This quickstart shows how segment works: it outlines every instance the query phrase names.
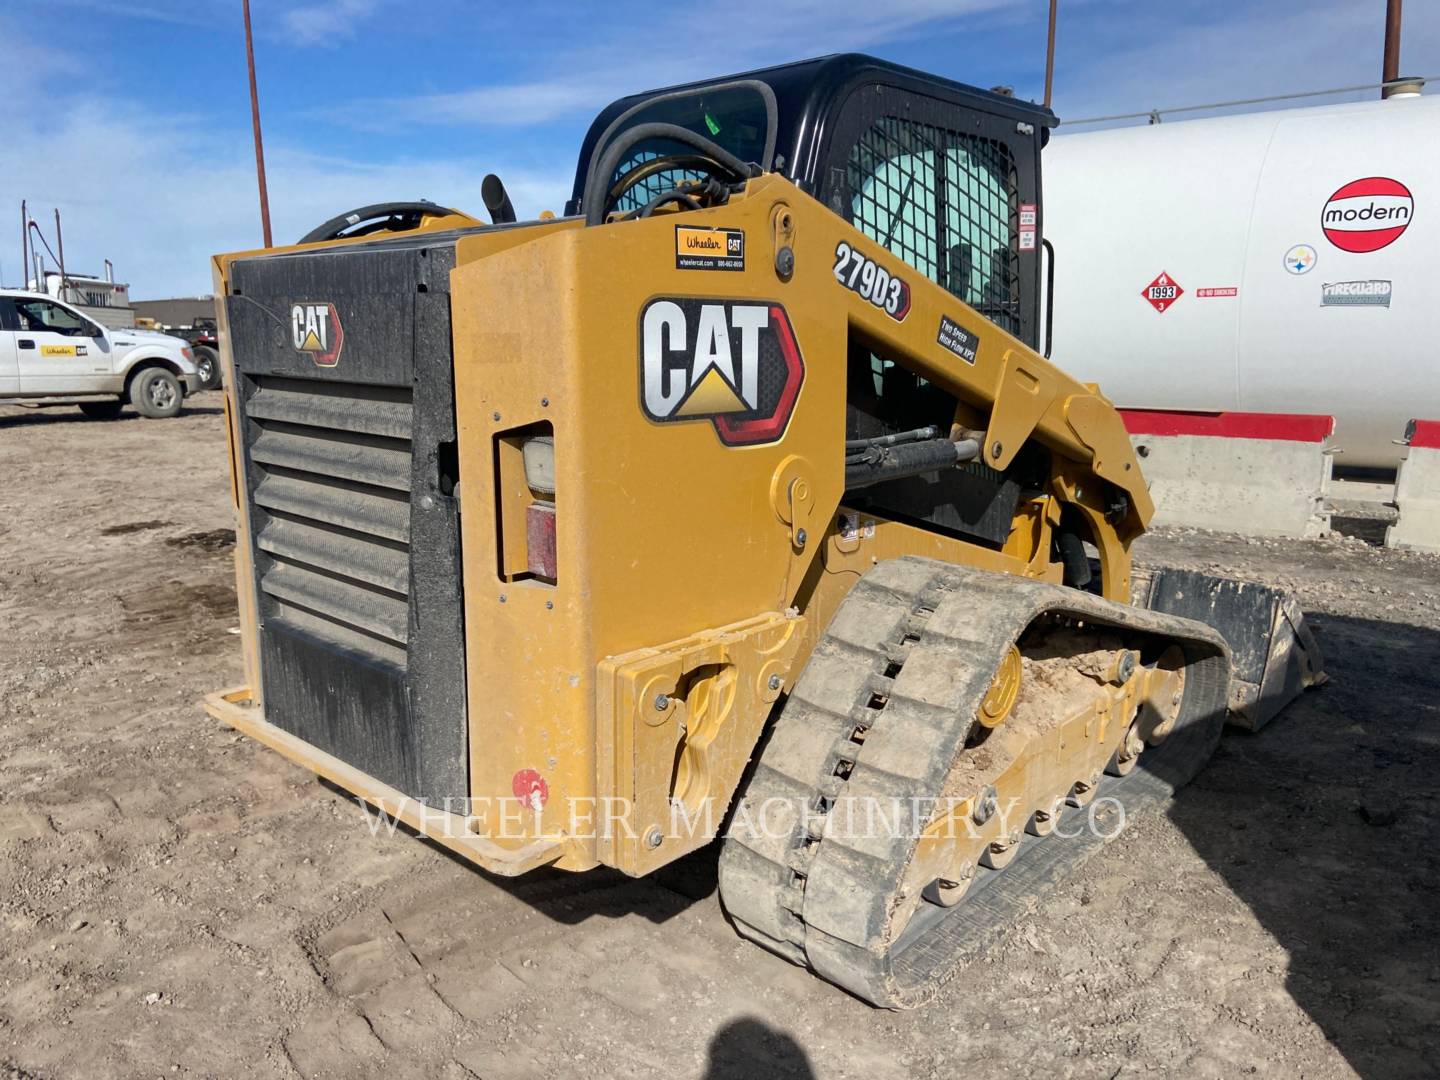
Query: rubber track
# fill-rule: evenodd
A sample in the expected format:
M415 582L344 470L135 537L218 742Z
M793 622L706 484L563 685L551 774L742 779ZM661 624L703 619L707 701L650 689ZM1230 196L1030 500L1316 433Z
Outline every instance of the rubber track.
M1121 799L1127 816L1164 803L1201 768L1216 746L1225 717L1230 655L1220 635L1203 624L1101 599L1076 590L910 556L879 564L861 579L840 606L770 731L743 791L720 861L720 898L740 933L877 1005L900 1009L921 1004L1106 842L1088 828L1077 838L1027 837L1008 868L981 873L962 903L947 910L924 903L897 942L890 943L890 914L923 821L904 820L905 809L939 795L1007 648L1042 614L1061 614L1180 644L1189 663L1184 701L1176 727L1163 743L1147 749L1130 776L1105 778L1097 794ZM829 806L842 796L902 810L898 829L825 830Z

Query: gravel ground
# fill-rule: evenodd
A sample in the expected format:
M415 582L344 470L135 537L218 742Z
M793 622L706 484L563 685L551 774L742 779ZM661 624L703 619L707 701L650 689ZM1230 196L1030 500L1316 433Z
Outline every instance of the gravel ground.
M652 880L540 872L512 882L494 879L407 835L372 835L359 808L342 793L211 720L195 704L202 694L240 681L220 397L204 394L174 421L88 421L72 409L0 411L0 1076L433 1077L950 1077L956 1075L1435 1076L1440 1056L1440 860L1433 840L1440 783L1440 559L1381 551L1376 522L1350 518L1330 541L1263 542L1185 531L1146 537L1141 560L1248 576L1295 590L1325 647L1331 678L1259 735L1228 733L1211 766L1163 814L1136 822L923 1012L879 1013L736 938L714 896L714 850L699 853Z

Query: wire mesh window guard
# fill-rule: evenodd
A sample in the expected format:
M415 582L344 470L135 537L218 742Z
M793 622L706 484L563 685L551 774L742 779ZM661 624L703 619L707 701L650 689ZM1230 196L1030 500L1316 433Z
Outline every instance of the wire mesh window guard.
M853 146L848 164L852 222L860 230L1011 333L1020 333L1017 174L1012 155L1003 143L889 115L875 122Z

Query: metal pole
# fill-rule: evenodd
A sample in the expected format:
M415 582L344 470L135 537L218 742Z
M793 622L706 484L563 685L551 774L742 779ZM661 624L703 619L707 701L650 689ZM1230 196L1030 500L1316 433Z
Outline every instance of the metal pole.
M249 0L242 0L244 20L250 96L254 137L259 197L264 246L272 247L272 240L260 118L253 48L253 40Z
M60 299L68 300L67 287L67 281L63 250L63 235L61 229L61 217L57 207L54 212L57 234L58 259L60 271Z
M1399 78L1399 67L1402 17L1401 12L1402 0L1387 0L1382 81L1387 84L1392 83ZM1387 86L1381 92L1382 99L1389 97L1392 91L1391 87Z
M22 227L22 259L21 263L22 279L20 284L21 290L25 289L28 284L27 278L29 273L30 263L30 258L27 203L22 199L21 209Z
M1049 11L1044 98L1043 104L1047 107L1051 106L1054 68L1055 38L1058 0L1050 0ZM1399 0L1393 0L1398 6Z

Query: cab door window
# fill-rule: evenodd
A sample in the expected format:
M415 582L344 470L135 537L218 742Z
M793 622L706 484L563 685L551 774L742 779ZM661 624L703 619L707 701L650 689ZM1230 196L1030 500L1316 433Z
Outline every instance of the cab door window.
M17 298L13 301L20 331L57 333L64 336L87 337L91 334L91 323L78 314L54 302L32 298Z
M1005 144L899 117L881 117L854 143L848 164L852 224L1011 333L1020 334L1020 308L1015 166Z

